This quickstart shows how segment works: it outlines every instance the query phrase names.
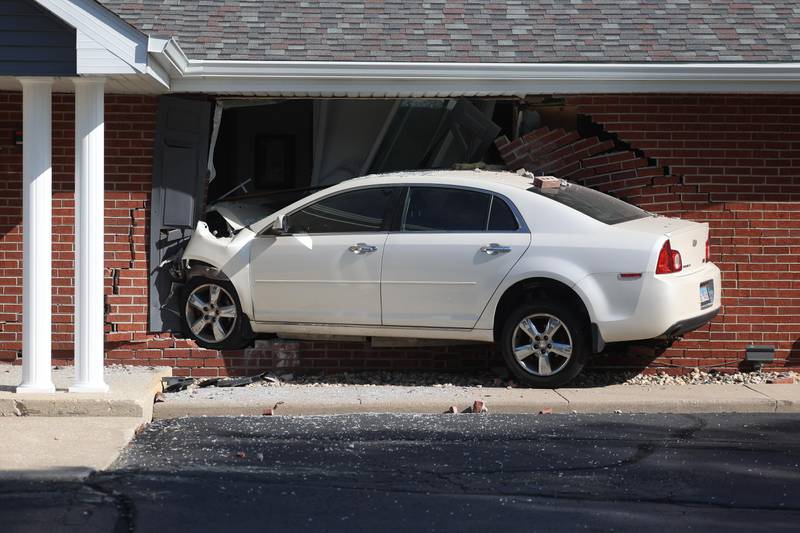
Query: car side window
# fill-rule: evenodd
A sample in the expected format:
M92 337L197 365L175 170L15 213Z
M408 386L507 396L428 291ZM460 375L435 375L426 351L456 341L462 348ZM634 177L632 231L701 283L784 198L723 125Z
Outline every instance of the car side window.
M494 196L492 200L488 226L488 231L517 231L519 228L519 224L513 212L506 202L501 198Z
M402 229L409 232L442 231L454 232L465 231L485 231L487 226L492 195L485 193L462 189L446 187L411 187L409 194Z
M391 209L397 187L383 187L362 189L345 192L325 198L293 213L288 216L288 233L364 233L384 231L387 218Z

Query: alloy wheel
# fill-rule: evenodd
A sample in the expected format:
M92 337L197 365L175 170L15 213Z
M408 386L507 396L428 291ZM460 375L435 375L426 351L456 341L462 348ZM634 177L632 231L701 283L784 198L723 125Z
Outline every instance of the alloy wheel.
M187 300L185 311L186 321L194 335L201 340L208 343L219 343L226 339L233 332L237 318L237 309L235 301L229 293L219 285L211 283L200 285L193 290Z
M573 342L570 331L558 317L544 313L540 313L527 316L522 319L516 327L511 338L512 352L520 366L529 373L536 376L551 376L561 371L567 364L572 356Z

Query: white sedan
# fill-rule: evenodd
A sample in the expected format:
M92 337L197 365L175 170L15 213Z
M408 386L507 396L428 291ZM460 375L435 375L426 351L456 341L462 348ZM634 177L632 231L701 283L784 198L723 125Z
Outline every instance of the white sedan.
M478 171L424 171L370 176L345 181L275 211L245 203L216 204L200 222L181 258L185 285L182 306L186 332L202 346L217 349L240 347L256 333L311 336L399 337L496 343L513 373L524 384L546 387L560 386L575 377L592 354L603 350L605 343L660 338L671 340L710 321L720 311L720 270L710 261L708 224L657 216L600 192L564 181L556 181L550 186L537 186L532 175Z

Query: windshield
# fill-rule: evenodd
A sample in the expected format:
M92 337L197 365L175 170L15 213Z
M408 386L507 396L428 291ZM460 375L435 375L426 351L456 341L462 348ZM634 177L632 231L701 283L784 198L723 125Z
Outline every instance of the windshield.
M528 191L547 197L606 224L612 225L649 216L647 212L621 200L595 190L569 183L560 187L548 188L531 187Z

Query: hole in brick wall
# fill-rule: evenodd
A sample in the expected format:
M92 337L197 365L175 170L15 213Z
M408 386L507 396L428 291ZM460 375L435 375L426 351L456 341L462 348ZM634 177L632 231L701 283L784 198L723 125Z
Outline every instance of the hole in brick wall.
M119 269L111 269L112 291L112 295L119 295L120 293L119 287L120 275Z

